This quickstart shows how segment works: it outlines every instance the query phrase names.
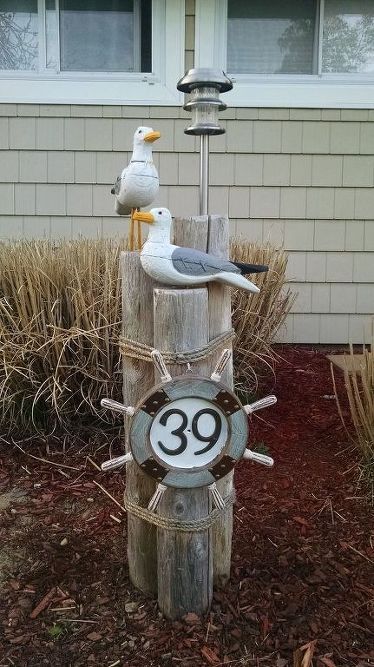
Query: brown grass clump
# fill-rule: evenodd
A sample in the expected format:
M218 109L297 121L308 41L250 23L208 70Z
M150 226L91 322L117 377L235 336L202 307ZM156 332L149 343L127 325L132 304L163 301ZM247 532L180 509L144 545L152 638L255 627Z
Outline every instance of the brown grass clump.
M51 432L58 426L69 428L73 422L82 424L99 415L100 397L118 395L120 376L118 345L120 321L120 288L118 278L118 256L121 249L117 242L81 240L73 242L63 242L57 245L41 241L0 244L0 420L8 431L15 430Z
M267 273L256 274L254 279L256 284L260 289L260 293L256 294L250 293L243 290L234 290L232 296L232 316L236 337L234 344L234 364L237 383L248 387L253 390L257 385L257 379L261 366L273 367L274 353L271 347L277 332L283 323L293 303L295 297L289 289L285 287L286 279L287 255L283 249L278 249L269 244L261 245L239 240L231 241L230 256L234 261L269 265L269 269Z
M100 408L100 398L108 396L121 401L122 383L119 344L121 325L121 293L118 273L119 255L127 241L78 240L54 244L48 241L18 242L0 245L0 433L20 437L62 430L81 433L98 425L113 424L115 418ZM271 357L270 345L291 304L290 293L282 291L285 279L286 254L269 246L262 247L243 242L233 242L231 250L235 260L270 264L270 273L257 275L256 282L262 288L259 296L241 292L233 292L233 321L237 334L235 345L235 362L240 371L240 377L254 377L252 363L260 356L266 359Z
M369 480L374 490L374 320L371 344L367 347L363 346L362 354L358 366L354 362L354 352L351 344L350 352L346 359L346 366L344 370L344 383L349 405L350 413L355 432L355 443L361 454L365 475ZM339 414L344 426L346 426L336 386L333 365L331 364L335 395L337 402Z

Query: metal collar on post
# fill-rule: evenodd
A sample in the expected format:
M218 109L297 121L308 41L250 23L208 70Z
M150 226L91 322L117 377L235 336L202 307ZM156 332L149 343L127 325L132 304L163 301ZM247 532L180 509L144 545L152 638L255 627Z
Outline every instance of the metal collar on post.
M223 134L226 130L219 125L218 112L226 109L226 105L220 100L219 95L232 89L233 84L223 71L207 68L195 68L187 71L177 85L177 89L190 95L190 99L184 106L184 110L190 110L192 115L191 123L185 130L186 134L200 136L200 184L199 211L200 215L208 215L209 159L209 136Z

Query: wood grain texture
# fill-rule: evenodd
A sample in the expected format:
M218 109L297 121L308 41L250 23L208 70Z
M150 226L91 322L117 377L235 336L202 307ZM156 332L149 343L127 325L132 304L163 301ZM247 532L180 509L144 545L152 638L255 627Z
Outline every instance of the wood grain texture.
M231 505L214 525L212 531L213 547L214 581L215 585L222 585L227 582L230 576L233 521L233 509ZM208 287L209 299L209 336L210 340L225 331L231 329L231 288L215 283L210 283ZM229 259L229 222L226 217L215 215L209 216L208 240L207 252L224 259ZM216 484L223 498L233 490L233 472L231 472ZM231 359L227 365L222 376L222 382L232 389L233 385L233 364ZM211 357L212 367L214 367L221 352ZM232 348L231 344L226 346Z
M199 532L189 533L166 531L158 529L158 598L160 609L165 616L171 619L180 618L189 612L204 615L211 605L213 581L211 541L211 531L207 530ZM177 352L194 349L208 342L208 294L206 288L178 290L154 289L154 345L168 351ZM167 489L160 502L159 511L165 516L182 520L200 519L208 515L210 508L209 490L205 487L200 489ZM193 365L193 372L204 375L208 374L208 363L204 361ZM179 365L171 365L169 370L173 376L185 373L186 367Z
M173 221L173 243L179 246L193 248L207 253L208 231L208 216L195 216L197 217L185 218L175 218Z
M120 259L120 273L122 280L122 334L126 337L153 346L153 282L142 269L138 252L122 252ZM157 594L157 532L155 527L128 513L128 558L129 572L132 583L143 592ZM152 364L123 356L123 404L135 406L141 398L154 385L154 373ZM156 487L154 480L142 472L136 463L128 463L126 473L126 487L130 496L142 506L146 506ZM129 451L128 434L130 429L126 428L126 450Z

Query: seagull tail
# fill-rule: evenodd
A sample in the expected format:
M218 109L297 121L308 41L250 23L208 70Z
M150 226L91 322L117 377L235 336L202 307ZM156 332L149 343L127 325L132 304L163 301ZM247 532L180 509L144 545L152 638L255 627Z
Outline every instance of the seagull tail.
M222 272L214 277L214 280L227 284L231 285L231 286L255 293L260 292L259 288L253 283L240 274L235 273L231 272Z
M131 208L126 205L122 204L116 196L115 203L115 210L117 214L122 215L128 216L131 212Z
M235 265L240 271L242 275L246 275L254 273L259 273L268 271L269 267L266 265L256 264L252 264L237 262L235 262L231 260L231 263Z

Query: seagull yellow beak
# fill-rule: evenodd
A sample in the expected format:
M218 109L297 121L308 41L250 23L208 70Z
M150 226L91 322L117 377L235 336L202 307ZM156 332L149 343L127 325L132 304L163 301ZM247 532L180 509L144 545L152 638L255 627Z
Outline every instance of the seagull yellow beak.
M134 220L142 222L149 224L153 224L154 222L154 217L152 213L151 212L135 211L135 212L132 217L133 219Z
M160 138L161 134L159 131L154 131L147 133L144 137L144 141L148 143L152 143L158 139Z

